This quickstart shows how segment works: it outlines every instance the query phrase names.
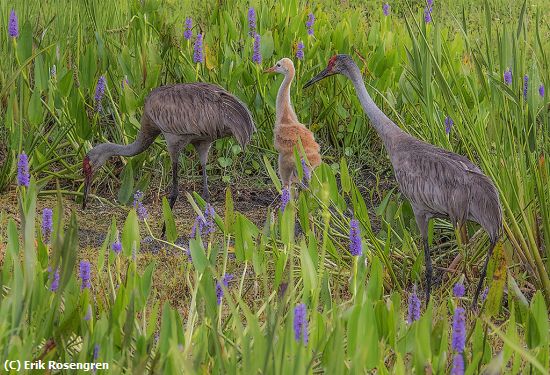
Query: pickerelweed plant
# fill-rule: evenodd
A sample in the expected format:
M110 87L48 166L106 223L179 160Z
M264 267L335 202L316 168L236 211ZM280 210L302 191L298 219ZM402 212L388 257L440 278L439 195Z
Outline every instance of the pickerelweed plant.
M312 172L311 184L288 201L286 210L274 212L279 220L272 221L268 214L263 231L234 209L231 191L227 190L223 217L211 213L220 237L198 235L188 243L192 261L186 261L185 248L154 237L146 217L141 222L134 207L130 210L120 233L114 219L97 256L88 260L77 261L79 224L73 212L66 224L60 193L57 206L53 210L53 231L50 243L42 242L42 236L34 237L40 221L36 214L37 186L32 175L28 188L19 190L21 226L20 233L12 217L7 221L7 246L0 272L4 292L1 299L0 360L26 359L29 352L46 359L67 362L106 362L110 364L109 372L139 372L146 367L152 372L187 373L206 368L213 372L256 373L308 373L320 371L334 373L377 370L405 373L406 367L422 373L428 367L436 374L455 371L477 372L489 367L505 371L547 372L549 350L547 308L541 293L537 292L529 304L517 303L512 294L508 294L509 317L494 324L488 306L505 285L496 280L479 316L459 306L465 298L463 284L457 284L448 304L434 304L435 295L428 306L415 306L414 319L407 319L407 305L398 291L385 288L392 276L385 264L383 243L379 239L362 250L369 262L357 262L355 294L332 287L351 275L351 258L357 258L357 251L350 255L348 241L339 240L348 236L364 238L371 236L367 217L361 215L364 202L352 180L341 179L337 188L335 174L328 165L323 164ZM156 241L178 251L182 267L171 276L184 292L186 310L179 310L160 300L153 285L156 262L142 264L145 255L140 252L141 229ZM339 213L345 195L351 193L356 220ZM198 215L208 207L198 194L186 196ZM167 224L167 238L173 217L165 199L164 219ZM295 237L295 218L299 222L303 235ZM117 254L110 246L120 240L122 251ZM518 328L521 323L529 327L521 335ZM500 355L494 350L494 346L504 348ZM360 232L353 220L363 223Z
M0 210L0 336L1 360L39 358L71 362L98 360L110 362L112 372L313 373L382 372L450 373L454 367L473 374L489 369L513 373L548 373L548 307L550 303L550 226L548 140L549 39L543 37L549 2L484 2L470 10L459 2L390 2L390 16L384 16L381 2L319 2L314 9L285 1L254 2L254 34L250 36L249 3L206 1L196 8L170 8L170 1L110 2L53 0L48 2L0 2L4 36L0 41L0 190L16 185L18 204L9 214ZM301 121L313 130L322 147L325 163L312 172L308 185L286 193L260 227L235 209L231 191L226 192L225 209L214 214L214 231L175 245L180 234L165 198L162 206L167 238L156 238L149 226L155 218L135 211L151 203L152 187L164 187L170 176L170 158L160 137L148 152L132 158L117 158L97 172L97 191L115 191L118 204L131 206L135 191L145 192L120 224L114 218L101 247L90 257L78 245L78 220L59 204L52 208L52 228L47 241L41 234L41 211L36 209L37 194L82 197L81 159L92 145L102 142L129 143L135 139L145 96L160 84L201 81L221 84L249 106L259 131L245 154L232 138L215 142L209 165L228 184L241 175L270 177L279 194L283 191L273 166L272 127L278 83L260 71L284 56L291 58L302 40L305 57L299 63L291 97ZM423 299L424 260L410 204L380 179L386 174L393 181L387 158L349 83L341 79L327 80L306 92L301 87L333 53L350 53L361 68L372 98L400 127L423 140L469 157L497 184L504 213L504 232L491 260L478 317L467 308L489 243L485 233L472 223L464 229L470 242L459 247L451 223L434 219L430 228L435 270L442 276L427 307ZM168 269L178 301L161 299L160 287L153 284L163 269L140 251L144 233L175 252L177 267ZM452 347L452 321L458 308L464 308L465 344L460 357ZM305 304L309 340L296 342L293 321L294 307ZM351 219L357 219L363 255L352 258L349 247ZM235 276L224 292L223 303L217 305L216 284L227 273ZM181 158L181 169L197 180L196 158ZM197 216L204 217L206 204L196 195L187 197ZM194 19L190 42L182 43L182 22L188 17ZM82 288L79 263L89 260L89 287ZM464 297L451 296L460 273L466 275ZM104 110L96 112L96 89L102 74L105 78L100 103ZM415 283L419 286L409 321L409 299ZM91 198L112 205L113 199L92 192ZM298 164L299 182L304 180L307 165ZM430 23L425 23L425 8L430 6Z

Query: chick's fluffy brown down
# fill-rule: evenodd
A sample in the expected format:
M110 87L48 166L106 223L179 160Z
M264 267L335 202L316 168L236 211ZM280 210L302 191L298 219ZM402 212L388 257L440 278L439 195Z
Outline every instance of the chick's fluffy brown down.
M312 132L303 125L298 123L286 123L278 124L275 128L274 144L275 148L279 153L279 165L281 176L285 185L291 182L286 179L291 177L295 169L295 164L294 149L295 147L300 151L298 139L300 140L304 150L308 162L311 167L315 168L321 163L320 146L315 140ZM290 173L286 171L290 169Z

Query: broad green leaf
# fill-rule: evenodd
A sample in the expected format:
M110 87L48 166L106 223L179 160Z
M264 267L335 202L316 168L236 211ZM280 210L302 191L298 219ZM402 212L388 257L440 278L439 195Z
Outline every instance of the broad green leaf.
M349 173L347 164L345 158L342 158L340 162L340 169L341 183L343 192L349 194L351 190L351 181Z
M163 204L163 214L164 222L166 226L166 238L169 242L174 243L177 238L177 232L175 223L172 212L167 199L163 196L162 206Z
M204 272L208 264L208 260L206 256L205 251L200 240L200 239L191 238L189 244L192 260L196 270L199 274Z
M140 245L141 243L140 239L139 224L136 211L132 208L129 212L124 225L122 233L122 240L123 252L125 256L131 256L134 250L138 253L140 249Z
M127 204L131 199L134 192L134 175L132 165L132 163L127 163L122 173L120 190L118 192L118 199L121 204Z

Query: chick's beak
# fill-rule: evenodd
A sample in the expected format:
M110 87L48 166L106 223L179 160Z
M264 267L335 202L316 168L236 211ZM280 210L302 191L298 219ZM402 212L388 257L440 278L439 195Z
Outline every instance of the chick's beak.
M328 67L322 71L314 77L303 86L304 89L325 78L329 76L334 74Z

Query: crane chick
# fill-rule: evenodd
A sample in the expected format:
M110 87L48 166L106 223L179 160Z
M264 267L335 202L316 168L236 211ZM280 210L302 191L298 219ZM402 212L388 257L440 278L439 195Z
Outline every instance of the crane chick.
M294 147L298 147L298 139L301 143L306 157L301 156L311 169L316 168L321 163L320 148L319 144L315 141L313 133L299 122L290 100L290 87L295 74L293 62L287 58L283 58L277 62L274 66L266 70L265 73L279 73L284 75L285 77L279 89L276 101L276 118L274 132L274 145L279 154L278 162L279 166L279 173L284 187L288 189L293 182L297 182L297 173L295 164Z

